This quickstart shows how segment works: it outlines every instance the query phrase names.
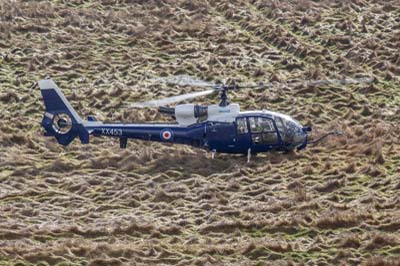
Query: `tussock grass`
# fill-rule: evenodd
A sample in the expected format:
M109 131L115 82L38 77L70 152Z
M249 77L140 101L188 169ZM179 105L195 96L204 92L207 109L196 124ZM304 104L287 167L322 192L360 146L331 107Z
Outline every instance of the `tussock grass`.
M131 1L127 0L79 1L5 1L0 3L0 264L31 265L375 265L398 265L400 219L398 198L400 159L399 62L399 1L226 1ZM345 136L326 139L318 146L287 154L275 153L253 156L250 164L241 156L217 155L213 161L206 152L188 147L129 141L127 150L119 150L118 140L104 138L92 139L88 146L75 142L64 148L53 140L43 137L40 123L44 109L40 93L34 82L47 76L53 77L81 116L94 115L101 121L141 122L146 121L172 121L153 110L124 109L126 103L187 93L197 88L152 83L147 76L191 75L204 80L246 83L352 77L370 75L376 79L372 84L340 86L284 86L267 90L245 90L231 95L231 100L241 104L242 109L270 109L289 114L302 123L313 127L312 139L330 130L342 130ZM209 104L212 98L203 98L200 103Z

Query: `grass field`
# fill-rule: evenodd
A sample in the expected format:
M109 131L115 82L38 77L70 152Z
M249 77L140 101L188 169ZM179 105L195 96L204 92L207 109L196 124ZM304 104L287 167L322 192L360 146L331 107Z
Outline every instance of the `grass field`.
M1 0L0 5L0 265L303 265L400 265L400 4L398 0L316 1L185 1L181 0L145 1L122 0L22 1ZM130 141L126 150L120 150L118 142L108 138L93 138L88 146L76 140L68 147L59 146L54 139L44 137L40 124L44 108L36 81L48 76L54 79L81 116L94 115L101 121L121 120L126 122L171 121L154 110L125 109L126 103L164 97L194 91L199 88L158 84L145 77L187 75L208 81L260 82L372 76L374 83L343 86L283 86L266 90L245 90L231 94L231 99L241 104L242 110L270 109L291 115L303 124L312 126L314 138L330 130L342 130L346 136L330 138L317 146L288 154L271 153L258 155L248 164L242 156L218 155L213 161L205 151L188 147ZM202 104L215 102L215 97L199 99Z

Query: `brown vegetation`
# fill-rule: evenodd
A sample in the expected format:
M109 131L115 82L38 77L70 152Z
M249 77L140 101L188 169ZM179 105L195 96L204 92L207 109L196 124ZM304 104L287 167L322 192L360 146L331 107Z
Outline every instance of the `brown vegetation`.
M400 6L398 1L287 1L185 1L136 1L124 0L80 1L18 1L4 0L0 5L0 265L329 265L399 265L400 112L399 51L400 44L399 23ZM346 136L327 139L321 145L288 154L271 153L253 157L250 164L241 156L219 155L212 161L204 151L187 147L130 141L127 150L120 150L114 139L91 139L91 144L84 146L76 141L66 148L43 136L40 124L44 109L36 81L50 75L55 80L82 117L93 114L100 120L145 121L167 119L153 110L132 110L123 108L123 103L174 95L195 90L195 88L152 83L147 77L185 74L208 80L231 79L238 82L256 82L353 77L369 75L375 78L374 84L339 86L305 86L272 88L268 91L246 90L232 94L232 100L240 103L243 109L270 109L291 115L302 122L313 126L313 138L329 130L342 130ZM198 100L209 104L210 98Z

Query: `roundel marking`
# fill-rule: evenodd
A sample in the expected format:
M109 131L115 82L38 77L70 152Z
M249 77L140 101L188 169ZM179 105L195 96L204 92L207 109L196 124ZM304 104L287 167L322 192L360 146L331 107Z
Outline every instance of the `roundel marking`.
M164 140L171 140L173 136L173 134L171 130L167 129L166 129L162 131L161 134L161 138Z

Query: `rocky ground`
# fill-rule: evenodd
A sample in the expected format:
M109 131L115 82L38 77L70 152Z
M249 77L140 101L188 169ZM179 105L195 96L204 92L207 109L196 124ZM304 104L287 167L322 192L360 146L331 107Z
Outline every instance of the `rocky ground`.
M387 1L288 1L134 1L124 0L20 1L2 0L0 7L0 265L334 265L400 265L400 125L400 4L397 0ZM126 103L163 97L198 90L193 87L160 85L146 77L188 75L209 81L261 82L371 76L375 80L372 84L309 86L281 86L266 90L245 90L231 94L234 101L240 103L242 109L270 109L289 114L305 125L313 125L315 137L330 130L342 130L346 136L327 139L320 145L289 154L272 153L256 156L248 165L242 156L218 155L213 161L207 152L188 147L130 141L126 150L120 150L117 141L106 138L91 139L91 144L84 146L76 140L68 147L59 146L53 139L43 137L40 123L44 108L36 81L49 75L56 81L78 113L84 116L93 114L100 120L138 121L169 120L153 110L125 109ZM215 99L206 97L200 103L212 103Z

